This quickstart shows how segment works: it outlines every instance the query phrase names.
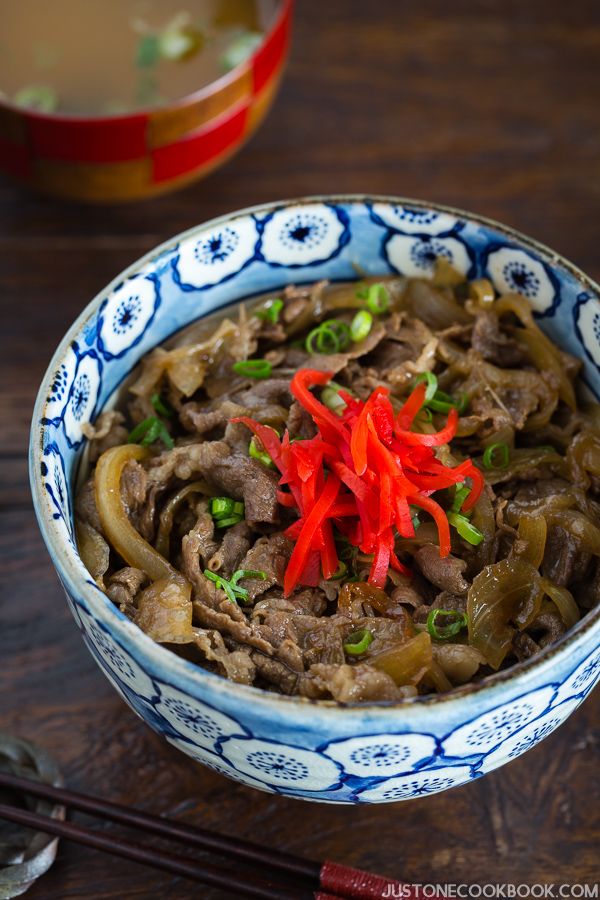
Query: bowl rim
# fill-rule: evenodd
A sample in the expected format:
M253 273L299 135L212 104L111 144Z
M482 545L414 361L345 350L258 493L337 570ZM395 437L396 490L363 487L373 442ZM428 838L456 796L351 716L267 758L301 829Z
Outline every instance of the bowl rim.
M255 59L278 28L292 13L294 0L276 0L279 4L268 27L265 31L261 42L247 59L203 86L170 102L148 106L141 106L122 113L90 113L46 112L17 105L6 97L0 97L0 110L5 109L25 119L33 119L65 125L112 124L147 117L165 112L181 111L194 104L220 93L236 81L244 69L252 70Z
M391 701L378 701L362 704L346 704L331 700L281 694L251 685L237 683L186 660L150 638L120 612L101 589L82 577L71 557L74 551L58 531L51 528L52 518L49 503L38 477L42 460L43 437L46 426L41 423L51 383L58 365L85 323L95 315L103 299L124 280L145 268L193 235L248 215L267 214L277 210L317 203L371 205L379 203L430 210L491 228L539 254L551 265L559 264L592 293L600 297L600 286L575 265L554 250L517 230L489 218L459 208L430 201L392 195L347 193L306 196L266 202L230 212L193 226L171 237L136 260L96 294L68 329L51 358L38 390L32 417L29 450L29 474L34 510L47 551L65 589L67 584L75 597L81 597L121 645L135 644L140 656L135 661L143 668L146 660L150 657L150 668L162 671L160 676L151 675L152 680L170 680L173 685L200 699L206 691L268 706L275 704L281 710L331 713L348 717L353 713L385 716L392 710L400 710L408 716L438 710L441 703L448 712L470 697L493 700L505 687L518 689L515 698L537 674L550 672L556 659L565 656L600 624L600 606L591 610L559 639L534 656L484 678L480 681L456 687L449 692ZM243 295L230 303L245 299Z

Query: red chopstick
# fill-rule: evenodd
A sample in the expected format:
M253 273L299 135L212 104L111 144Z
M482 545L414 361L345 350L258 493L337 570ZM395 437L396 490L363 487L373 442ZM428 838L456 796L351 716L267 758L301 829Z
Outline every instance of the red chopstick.
M331 862L318 863L281 851L266 848L161 816L157 816L97 797L0 772L0 786L23 792L149 833L212 851L254 867L254 874L239 873L206 863L196 863L191 859L152 847L140 845L119 837L5 805L0 805L0 819L5 819L116 855L229 890L236 889L241 895L272 900L290 900L313 897L317 900L379 900L384 896L401 896L406 900L412 900L412 893L400 882ZM287 877L287 886L277 885L265 868ZM260 866L260 878L255 875Z

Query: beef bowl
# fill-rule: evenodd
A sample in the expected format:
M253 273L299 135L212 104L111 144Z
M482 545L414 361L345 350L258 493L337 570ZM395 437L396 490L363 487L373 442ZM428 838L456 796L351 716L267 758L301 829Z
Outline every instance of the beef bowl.
M122 698L150 727L195 761L257 789L317 802L380 803L426 795L469 782L519 756L553 731L581 704L600 676L600 615L595 603L599 571L597 407L590 401L600 393L600 296L598 287L559 255L508 228L459 210L394 197L331 197L267 204L222 217L180 234L131 266L92 301L62 340L41 385L33 417L30 458L32 494L40 528L86 646ZM277 527L263 502L271 487L286 525L285 576L271 575L272 557L251 565L256 546L269 547ZM208 343L195 344L196 368L182 367L177 334L199 328L229 306ZM215 564L230 528L244 543L231 572ZM125 497L151 492L156 501L149 524ZM284 467L283 457L303 461L303 488ZM288 432L255 424L288 416ZM210 532L211 552L203 558L201 515ZM264 387L271 370L278 377L276 402ZM132 422L121 412L127 390L133 391ZM225 421L213 398L229 391ZM324 387L333 370L339 382L326 402ZM388 500L374 508L368 499L379 487ZM217 371L209 367L229 354L237 362ZM297 435L291 425L290 389L296 401ZM378 463L355 463L360 447ZM318 446L326 475L312 462ZM404 473L385 474L390 458ZM441 557L454 581L439 575ZM261 439L251 450L249 425ZM156 593L162 578L172 593ZM318 643L325 627L332 643ZM453 654L469 664L458 671ZM241 313L238 300L252 298Z

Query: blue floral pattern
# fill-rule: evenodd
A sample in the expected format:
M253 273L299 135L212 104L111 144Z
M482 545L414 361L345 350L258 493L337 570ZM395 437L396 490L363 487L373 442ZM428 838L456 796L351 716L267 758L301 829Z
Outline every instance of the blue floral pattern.
M71 520L71 508L66 476L63 459L56 443L51 441L44 449L42 461L40 467L40 472L45 490L51 503L52 510L51 514L54 521L60 525L70 543L74 542Z
M502 293L519 293L527 297L535 311L541 315L552 310L556 297L554 282L551 272L545 264L526 251L508 246L503 246L498 248L489 250L484 264L486 273L498 291Z
M246 730L233 719L210 707L197 701L193 703L187 695L171 686L160 684L160 696L155 705L156 710L172 727L175 733L181 735L189 740L197 747L213 751L216 747L218 739L225 735L237 734L242 735L247 734Z
M436 754L436 739L429 735L417 734L380 734L378 735L352 738L327 744L322 752L342 765L347 774L359 776L371 776L375 774L388 777L398 774L412 771L419 764Z
M140 341L152 321L160 302L159 282L156 276L149 274L133 276L118 286L108 298L104 300L100 308L97 327L99 349L105 359L117 358L125 354Z
M499 291L519 291L529 297L545 331L584 362L586 383L600 396L600 295L597 288L552 254L502 228L449 210L428 208L410 201L333 200L268 206L205 225L177 239L131 269L85 313L46 376L39 396L32 445L32 480L36 512L77 623L94 658L125 702L153 729L198 762L254 788L323 803L380 803L427 795L466 782L520 755L553 731L584 700L600 677L599 622L582 623L566 644L522 675L437 702L342 710L315 703L278 697L228 682L181 659L140 633L91 581L75 551L72 523L73 488L83 443L82 427L105 405L144 352L202 316L240 298L278 290L290 280L307 283L317 278L350 279L359 270L376 276L395 272L426 277L440 255L465 274L490 277Z
M597 368L600 368L600 298L584 291L577 299L573 313L576 332L587 356Z
M576 697L583 699L593 688L600 679L600 647L594 650L588 657L583 660L563 682L558 689L554 703L557 704L569 699Z
M357 799L361 802L373 803L394 801L417 797L439 792L465 783L475 776L470 766L450 766L390 778L383 782L359 792Z
M372 209L372 216L376 222L392 229L408 234L433 235L447 234L462 227L462 222L454 216L428 209L420 209L408 206L392 205L385 203L374 203Z
M261 250L263 258L271 265L290 267L309 266L321 264L337 255L349 239L347 216L339 209L314 203L277 211L264 223Z
M340 769L333 761L316 752L269 740L248 739L243 741L231 738L221 742L221 754L237 771L274 787L292 787L312 791L323 791L330 790L337 785L340 775Z
M209 769L230 778L241 781L244 785L269 793L275 793L274 789L263 783L247 775L242 775L225 762L223 758L207 750L201 749L187 741L176 737L166 737L169 743Z
M259 243L259 236L256 221L251 217L245 217L187 238L182 241L173 260L173 267L175 280L183 290L204 290L222 283L234 277L255 258Z
M511 760L516 758L533 747L565 721L568 716L577 708L581 701L577 699L567 701L558 706L554 707L511 735L494 750L484 757L481 766L481 772L488 772Z
M77 448L83 440L82 426L86 423L91 421L95 418L97 401L100 392L102 367L99 359L94 351L88 351L79 356L69 391L68 398L62 414L62 423L69 447Z
M402 234L394 233L389 236L385 244L385 256L392 269L404 275L411 277L429 277L433 272L435 262L438 257L445 258L458 271L466 275L470 272L472 264L467 247L459 239L452 237L408 236Z
M504 703L479 716L472 721L456 729L442 743L442 754L451 757L462 757L488 752L538 716L548 707L555 693L554 687L547 686Z
M100 659L102 667L136 694L146 699L150 699L155 696L156 690L152 680L126 651L86 609L78 603L79 618L87 640L92 644L96 655Z

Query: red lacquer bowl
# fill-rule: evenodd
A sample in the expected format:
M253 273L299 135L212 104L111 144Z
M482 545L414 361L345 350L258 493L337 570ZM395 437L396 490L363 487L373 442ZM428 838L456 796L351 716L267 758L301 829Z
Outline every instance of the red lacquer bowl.
M254 132L268 111L276 93L288 53L293 0L283 0L274 21L263 42L247 62L201 90L160 109L131 114L89 118L39 113L0 102L0 168L20 181L54 194L93 201L115 201L144 198L174 189L203 176L226 161Z

